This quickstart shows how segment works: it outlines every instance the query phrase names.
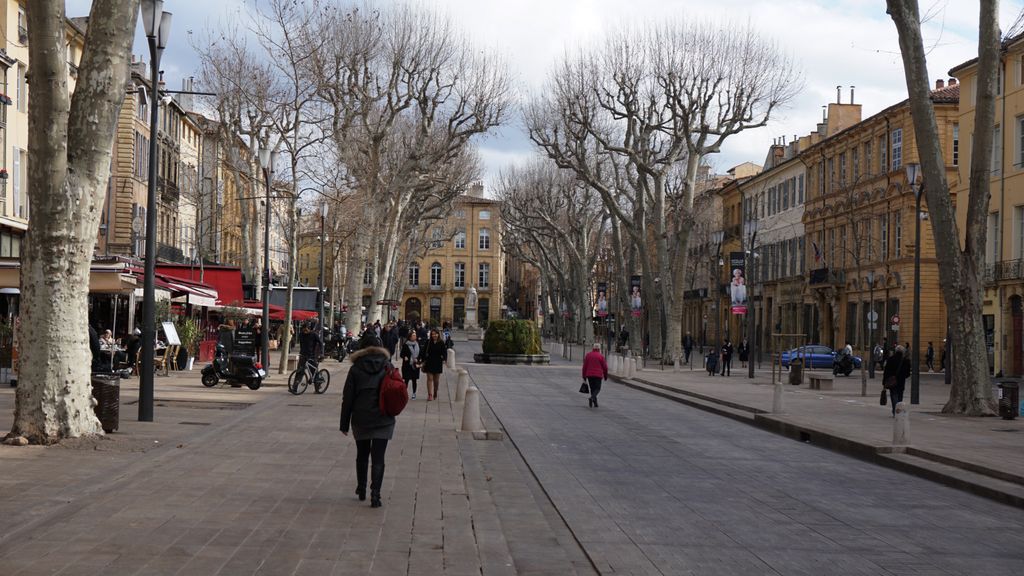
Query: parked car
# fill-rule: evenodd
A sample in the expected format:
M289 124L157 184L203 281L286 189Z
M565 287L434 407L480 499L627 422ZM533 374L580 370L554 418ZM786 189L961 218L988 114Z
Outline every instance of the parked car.
M784 351L781 356L782 366L788 369L792 360L806 357L805 362L805 367L811 369L823 369L832 370L836 353L834 350L827 346L817 344L813 344ZM862 360L857 356L853 356L854 369L860 369Z

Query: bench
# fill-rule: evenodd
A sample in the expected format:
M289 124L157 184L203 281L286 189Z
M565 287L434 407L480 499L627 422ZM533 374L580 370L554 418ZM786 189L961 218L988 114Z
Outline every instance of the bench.
M833 375L820 373L807 373L810 390L834 390L834 380Z

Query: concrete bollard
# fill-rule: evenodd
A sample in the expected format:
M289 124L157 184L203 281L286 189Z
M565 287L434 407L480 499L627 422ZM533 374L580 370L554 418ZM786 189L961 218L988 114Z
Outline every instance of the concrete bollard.
M626 355L623 359L626 365L625 374L624 374L627 379L631 379L634 375L634 371L635 363L632 357Z
M678 372L680 368L680 364L679 359L680 358L676 357L673 362L673 372Z
M455 351L452 347L447 350L447 367L453 370L456 368L455 361Z
M634 374L638 374L642 371L642 367L643 365L641 357L638 356L634 358L635 365Z
M465 400L462 417L461 430L465 432L480 432L484 431L480 414L480 391L474 385L466 390Z
M903 402L899 402L896 406L893 431L893 446L905 446L910 444L910 418L909 405Z
M617 355L613 354L611 357L611 363L610 368L613 374L617 375L615 376L621 375L621 357Z
M774 384L772 407L772 414L780 414L784 413L784 387L781 380Z
M461 402L465 400L466 392L469 386L469 376L468 371L462 368L456 369L458 377L457 382L457 387L455 401L457 402Z

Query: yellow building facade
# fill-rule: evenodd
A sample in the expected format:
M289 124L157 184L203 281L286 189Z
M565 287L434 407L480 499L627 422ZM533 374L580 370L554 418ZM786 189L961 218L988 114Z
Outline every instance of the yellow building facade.
M468 194L458 197L448 218L432 226L428 233L428 248L422 257L414 258L405 272L405 285L396 311L392 311L391 316L410 320L419 319L438 325L448 321L457 327L462 327L465 321L467 299L470 289L475 288L478 296L478 322L482 327L489 321L501 318L503 313L504 259L501 243L501 225L500 202L482 197L482 186L476 184ZM368 285L364 289L364 306L369 307L372 289Z
M905 165L919 160L908 101L904 101L837 132L801 152L800 157L807 168L807 194L803 220L806 237L807 282L804 295L808 317L804 319L808 341L841 348L848 340L860 354L868 354L873 342L904 343L912 341L914 257L919 250L921 259L921 350L912 353L922 361L929 342L933 342L937 362L946 330L946 312L940 291L931 226L927 218L927 202L922 204L920 246L915 246L915 194L906 182ZM938 89L931 93L950 182L957 180L957 168L954 163L954 139L959 92L957 86Z
M1008 376L1024 376L1024 139L1024 34L1005 42L1000 61L1000 81L995 104L995 125L993 157L990 172L990 197L985 255L985 283L983 315L990 369L993 373ZM954 136L956 179L950 181L950 186L960 198L968 195L977 89L977 60L971 60L950 70L950 74L959 78L961 95ZM962 245L966 231L966 201L957 204L957 219Z

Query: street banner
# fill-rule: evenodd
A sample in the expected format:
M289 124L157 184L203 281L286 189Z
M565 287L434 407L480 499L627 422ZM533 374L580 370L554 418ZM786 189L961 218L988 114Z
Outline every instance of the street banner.
M607 290L608 286L607 282L599 282L597 285L597 293L596 302L597 316L601 318L608 316L608 309Z
M643 308L641 294L641 275L632 275L630 281L630 298L631 312L633 316L638 317L642 315Z
M745 315L747 312L747 294L745 274L745 254L742 252L731 252L729 259L731 274L730 288L731 306L732 315Z

